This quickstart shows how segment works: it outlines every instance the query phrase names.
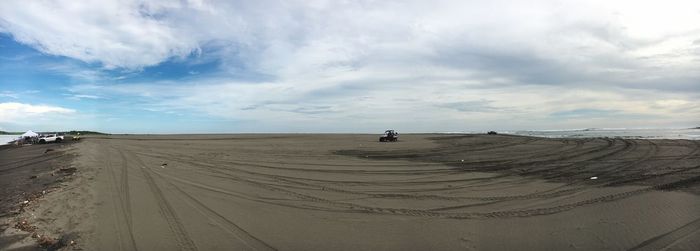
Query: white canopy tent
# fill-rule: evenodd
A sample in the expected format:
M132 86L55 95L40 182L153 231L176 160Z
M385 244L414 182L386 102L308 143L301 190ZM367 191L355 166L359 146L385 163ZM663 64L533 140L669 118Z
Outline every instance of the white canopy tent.
M36 137L39 135L31 130L30 130L21 135L22 138L27 137Z

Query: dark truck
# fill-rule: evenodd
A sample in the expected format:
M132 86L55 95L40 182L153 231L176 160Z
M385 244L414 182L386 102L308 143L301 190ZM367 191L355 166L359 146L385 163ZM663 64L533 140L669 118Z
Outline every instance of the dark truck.
M386 130L382 136L379 139L380 142L397 142L398 140L398 133L393 130Z

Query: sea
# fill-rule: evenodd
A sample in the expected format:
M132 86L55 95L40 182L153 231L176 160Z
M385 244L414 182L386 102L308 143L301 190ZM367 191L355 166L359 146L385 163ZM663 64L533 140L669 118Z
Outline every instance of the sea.
M529 136L553 138L582 138L605 137L617 137L635 139L677 139L700 140L700 129L636 129L614 128L588 128L584 129L564 130L529 130L505 132L502 133Z
M3 145L15 140L16 139L21 136L19 135L0 135L0 145Z

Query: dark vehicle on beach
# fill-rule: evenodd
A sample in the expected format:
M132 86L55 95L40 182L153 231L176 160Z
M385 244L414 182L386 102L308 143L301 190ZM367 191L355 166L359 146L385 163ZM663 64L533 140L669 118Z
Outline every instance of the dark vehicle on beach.
M398 140L398 133L393 130L386 130L382 136L379 139L380 142L397 142Z
M491 135L497 135L498 133L494 131L490 131L486 134Z

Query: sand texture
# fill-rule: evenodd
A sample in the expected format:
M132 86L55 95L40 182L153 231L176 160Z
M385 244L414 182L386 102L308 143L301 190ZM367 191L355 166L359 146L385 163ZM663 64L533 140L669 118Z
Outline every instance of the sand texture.
M82 227L94 225L85 216L94 212L94 208L85 208L95 203L93 199L84 198L95 191L88 186L93 182L87 178L95 175L87 169L83 172L77 172L77 168L73 164L74 157L78 154L73 143L55 144L15 146L8 145L0 146L0 205L0 250L43 250L37 245L39 239L44 236L52 241L58 241L65 237L67 243L78 238L77 232L92 232L92 230ZM66 245L61 243L43 247L50 248ZM18 222L25 222L21 227L25 230L18 229Z
M621 250L633 248L643 250L700 250L700 142L684 140L601 139L550 139L500 135L402 135L399 143L379 143L376 135L183 135L94 137L75 145L79 154L74 163L82 171L95 177L86 185L94 196L80 197L87 206L75 209L74 214L83 214L93 225L81 234L81 247L87 250L472 250Z

